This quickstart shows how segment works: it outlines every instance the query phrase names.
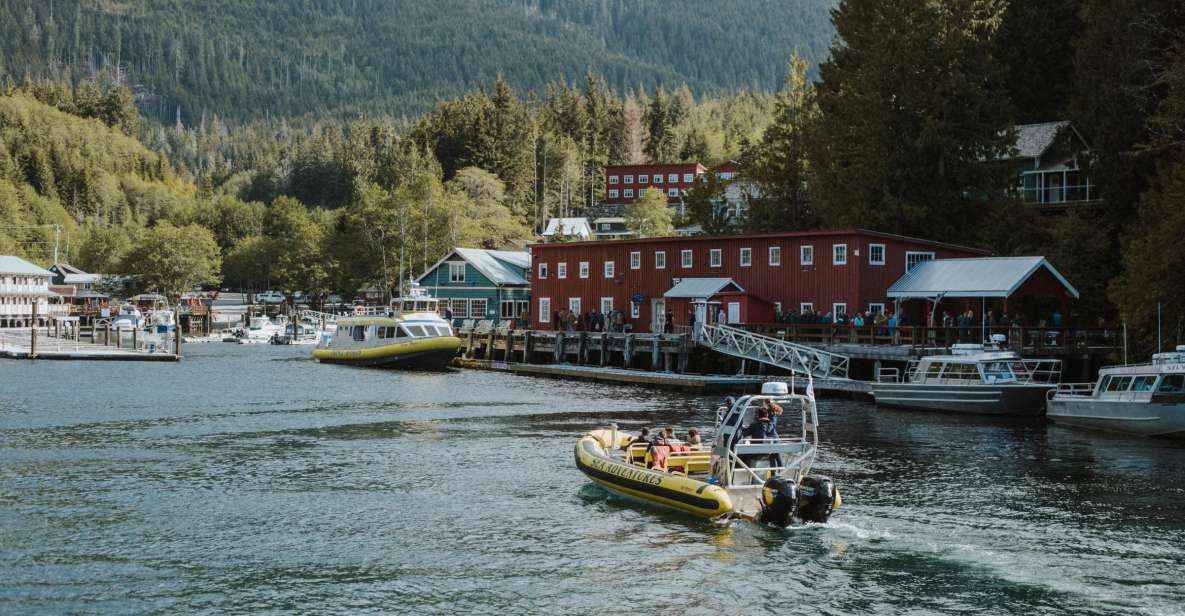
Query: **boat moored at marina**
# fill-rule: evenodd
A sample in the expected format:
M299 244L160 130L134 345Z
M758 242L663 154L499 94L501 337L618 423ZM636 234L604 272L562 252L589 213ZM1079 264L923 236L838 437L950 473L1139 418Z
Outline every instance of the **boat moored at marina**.
M110 327L117 330L140 329L144 324L144 318L138 307L133 304L127 303L119 306L118 311L111 319Z
M1174 352L1154 354L1150 363L1106 367L1100 370L1098 379L1093 383L1063 384L1049 394L1047 415L1053 423L1144 436L1185 438L1185 346L1177 346Z
M633 500L715 520L744 519L785 527L796 521L825 523L842 501L832 479L809 474L818 450L818 422L813 389L808 378L806 394L797 394L784 383L765 383L761 394L732 399L718 410L715 436L710 446L678 442L667 439L645 440L617 430L616 426L588 432L575 445L575 464L589 479L613 493ZM777 434L777 419L797 424L786 434Z
M991 346L955 344L950 354L928 356L910 361L903 376L894 368L881 370L871 388L871 393L878 406L984 415L1036 416L1044 412L1046 396L1057 386L1061 372L1061 361L1052 359L1026 359L1014 352L996 350Z
M319 362L378 367L395 367L407 369L437 370L445 368L454 358L462 342L454 334L451 324L438 315L438 301L413 284L406 295L392 302L388 315L348 317L337 319L335 334L323 334L312 354Z

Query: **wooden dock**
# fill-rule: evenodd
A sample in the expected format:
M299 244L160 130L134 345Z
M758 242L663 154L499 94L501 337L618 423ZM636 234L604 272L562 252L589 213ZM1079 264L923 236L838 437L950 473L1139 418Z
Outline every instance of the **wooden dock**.
M582 366L617 367L628 369L644 366L656 371L671 373L687 372L689 357L694 346L689 334L616 333L606 332L516 330L491 329L484 331L471 329L458 331L457 335L462 339L463 358L526 364L577 364Z
M0 357L15 359L60 360L177 362L182 357L177 353L152 350L133 340L130 334L125 335L122 344L117 346L118 338L109 338L106 344L83 340L78 337L68 337L51 335L52 331L37 331L36 337L31 329L0 329Z

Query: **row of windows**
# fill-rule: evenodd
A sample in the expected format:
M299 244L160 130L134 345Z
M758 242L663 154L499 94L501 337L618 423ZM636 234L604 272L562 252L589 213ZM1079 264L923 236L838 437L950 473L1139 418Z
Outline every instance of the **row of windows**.
M686 190L681 190L677 188L669 188L667 191L667 196L673 198L682 195L686 195ZM632 198L636 195L633 189L624 189L620 194L621 198ZM615 199L619 198L619 193L618 189L610 189L608 192L608 199ZM638 196L640 196L645 189L639 189Z
M551 298L547 297L538 298L539 314L539 321L543 323L548 323L552 322L552 307ZM566 309L574 313L582 314L582 299L579 297L569 297ZM610 297L600 297L599 310L602 314L607 314L614 309L614 298ZM640 318L640 304L629 302L631 318Z
M870 244L868 254L870 265L881 266L885 265L885 244ZM935 255L933 252L907 252L906 265L907 272L920 262L933 259ZM832 265L846 265L848 261L848 246L844 244L833 244ZM803 266L814 265L814 245L801 245L799 263ZM768 265L779 267L782 263L782 249L776 245L768 248ZM752 248L742 247L739 253L739 266L749 268L752 264ZM722 267L723 263L722 249L709 249L709 267ZM694 263L693 250L688 249L680 251L680 264L682 268L692 268ZM642 268L641 251L630 252L630 270L637 270ZM655 269L666 269L666 251L655 251ZM604 261L604 277L611 278L615 275L615 266L613 261ZM579 278L589 278L589 262L583 261L579 263ZM567 279L567 262L559 262L556 269L558 278ZM540 262L538 266L538 279L548 278L548 264Z
M646 184L652 182L656 184L663 184L663 174L655 174L651 176L644 174L637 175L637 183L642 184ZM630 185L634 184L635 176L631 174L622 176L620 178L623 184ZM694 181L695 174L686 173L682 175L682 183L690 183ZM668 183L678 183L680 175L676 173L666 175ZM609 175L609 184L616 186L619 182L619 175Z

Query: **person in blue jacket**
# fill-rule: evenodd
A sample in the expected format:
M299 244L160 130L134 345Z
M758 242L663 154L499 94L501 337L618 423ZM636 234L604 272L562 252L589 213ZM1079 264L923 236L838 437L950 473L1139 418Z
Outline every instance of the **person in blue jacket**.
M756 420L747 427L745 436L755 441L778 438L777 427L777 418L782 415L783 411L782 407L771 400L766 399L762 403L762 407L757 410ZM773 453L768 455L770 467L780 467L782 463L780 454Z

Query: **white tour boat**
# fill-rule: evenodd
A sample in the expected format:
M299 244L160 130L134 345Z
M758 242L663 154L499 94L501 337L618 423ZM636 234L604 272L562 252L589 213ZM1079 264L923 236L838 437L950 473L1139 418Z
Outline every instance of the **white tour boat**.
M1091 383L1064 384L1049 395L1047 415L1054 423L1144 436L1185 437L1185 346L1177 346L1174 352L1154 354L1150 363L1106 367L1101 370L1097 382Z

